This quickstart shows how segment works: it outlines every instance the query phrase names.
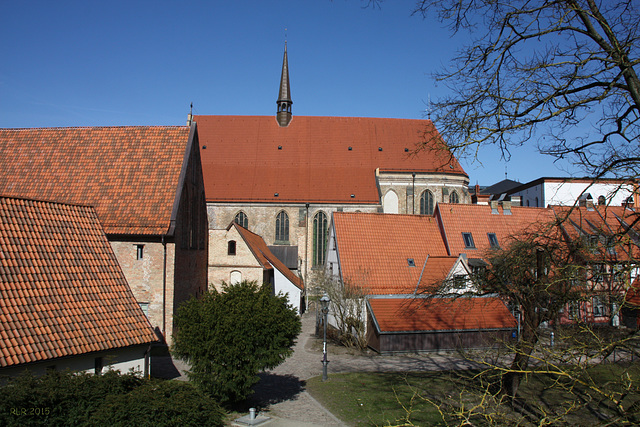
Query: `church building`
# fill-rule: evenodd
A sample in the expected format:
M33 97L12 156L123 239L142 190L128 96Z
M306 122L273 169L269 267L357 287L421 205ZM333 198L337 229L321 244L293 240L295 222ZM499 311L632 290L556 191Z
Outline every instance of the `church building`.
M449 151L430 120L391 119L387 118L293 116L287 52L285 45L276 116L218 116L204 115L190 116L189 120L197 123L201 153L210 235L210 240L221 234L212 231L226 229L230 223L235 222L262 237L272 251L302 278L306 279L313 269L324 267L332 212L379 212L405 214L433 214L436 202L470 203L468 175ZM217 286L221 276L209 265L209 286Z

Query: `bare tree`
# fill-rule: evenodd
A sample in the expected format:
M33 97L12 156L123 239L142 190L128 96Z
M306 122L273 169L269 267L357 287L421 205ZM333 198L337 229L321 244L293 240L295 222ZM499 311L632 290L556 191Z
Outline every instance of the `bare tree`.
M433 13L455 33L468 30L473 38L471 43L459 51L451 65L435 74L436 80L446 85L453 94L433 104L433 120L455 155L475 156L480 148L489 145L499 146L505 159L509 157L511 148L534 142L541 152L559 159L568 159L581 167L590 177L613 176L624 178L637 178L640 167L639 145L640 131L640 81L636 70L640 61L640 12L637 0L463 0L452 2L422 0L417 2L414 13L425 16Z
M350 282L344 283L324 271L320 270L313 273L312 282L317 288L328 295L331 300L330 312L334 320L337 333L337 338L340 343L347 347L352 347L361 350L367 348L366 325L366 301L368 293L366 288L363 284Z

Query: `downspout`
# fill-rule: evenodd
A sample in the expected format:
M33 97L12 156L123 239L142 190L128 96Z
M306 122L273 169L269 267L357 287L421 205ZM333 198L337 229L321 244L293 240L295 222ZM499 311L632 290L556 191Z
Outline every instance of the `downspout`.
M166 244L165 235L162 236L163 254L163 283L162 302L163 300L162 307L162 317L163 315L162 324L162 334L166 343L166 287L167 281L166 283L167 263L167 248Z
M306 206L305 221L305 263L304 276L305 284L307 284L308 276L308 244L309 238L308 234L309 226L308 228L309 222L309 208L310 204L306 202L305 208ZM306 285L305 288L306 290Z
M412 210L412 214L415 214L415 179L416 173L414 172L412 172L412 203L413 205Z

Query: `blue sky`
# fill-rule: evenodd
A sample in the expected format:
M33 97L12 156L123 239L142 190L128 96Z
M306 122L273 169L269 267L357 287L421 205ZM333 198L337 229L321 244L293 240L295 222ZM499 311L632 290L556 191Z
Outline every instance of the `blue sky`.
M429 100L447 93L431 79L430 73L447 64L457 49L469 40L462 36L453 37L439 22L411 15L412 0L384 1L381 9L365 8L360 0L223 1L56 1L0 1L0 128L113 125L183 125L192 101L195 114L274 115L286 29L294 115L382 117L424 119ZM505 178L505 165L510 179L527 182L542 176L566 176L568 165L555 166L550 157L540 156L533 147L514 150L507 164L494 149L482 149L479 154L482 164L461 158L472 184L490 185Z

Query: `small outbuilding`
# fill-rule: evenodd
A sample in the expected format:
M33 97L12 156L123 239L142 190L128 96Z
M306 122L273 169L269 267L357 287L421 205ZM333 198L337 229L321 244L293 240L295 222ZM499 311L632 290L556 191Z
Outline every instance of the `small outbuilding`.
M462 348L488 348L498 346L511 338L517 327L517 322L502 300L495 297L429 297L427 298L372 298L367 302L368 326L367 330L369 347L380 353L413 352L448 350Z

